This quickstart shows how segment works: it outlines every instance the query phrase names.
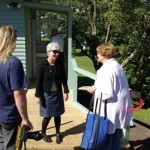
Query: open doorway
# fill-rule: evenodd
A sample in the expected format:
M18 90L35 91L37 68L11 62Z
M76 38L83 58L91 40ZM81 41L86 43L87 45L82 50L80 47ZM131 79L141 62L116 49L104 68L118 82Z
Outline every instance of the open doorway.
M37 64L43 60L46 56L46 45L50 42L51 38L50 32L51 34L51 29L56 28L58 29L58 20L56 19L33 19L32 22L32 54L33 58L32 62L33 60L32 66L33 64L32 69L33 67L32 72L33 70L32 75L34 77L36 76Z

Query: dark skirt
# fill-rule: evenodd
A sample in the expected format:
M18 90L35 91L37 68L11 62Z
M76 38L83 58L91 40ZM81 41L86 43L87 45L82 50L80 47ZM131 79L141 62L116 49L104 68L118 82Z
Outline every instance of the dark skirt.
M63 94L60 92L52 92L48 93L44 93L44 98L42 98L42 101L40 105L40 116L45 117L52 117L59 116L63 114L65 110L64 109L64 105Z

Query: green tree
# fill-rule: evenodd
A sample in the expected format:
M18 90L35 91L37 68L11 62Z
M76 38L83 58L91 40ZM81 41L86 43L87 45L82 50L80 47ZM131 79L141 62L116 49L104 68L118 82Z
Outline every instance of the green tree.
M150 106L150 75L149 71L150 67L150 2L147 0L102 0L98 1L94 0L64 0L66 5L72 7L73 11L73 38L76 42L77 46L80 48L82 53L92 59L96 71L99 67L96 57L96 48L100 43L107 42L111 42L117 46L117 52L116 59L121 63L125 70L127 74L129 80L130 88L140 91L145 102L145 106ZM87 43L87 48L83 50L83 43Z
M117 52L116 56L117 60L121 63L125 70L128 77L130 88L141 92L141 95L144 100L146 106L150 106L150 75L149 71L150 67L150 1L148 0L87 0L54 0L50 2L52 4L70 6L73 11L73 40L75 44L81 51L85 55L89 57L93 61L93 65L96 70L101 66L98 64L96 54L96 47L100 44L106 42L112 42L117 48ZM52 15L51 13L46 13L45 18L55 18L59 19L60 27L64 29L63 31L65 32L66 24L66 17L59 14ZM84 50L83 45L86 44L86 48Z

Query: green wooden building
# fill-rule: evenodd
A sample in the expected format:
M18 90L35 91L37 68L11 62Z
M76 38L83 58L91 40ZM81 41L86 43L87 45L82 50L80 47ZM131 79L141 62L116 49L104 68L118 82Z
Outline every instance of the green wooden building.
M76 63L75 59L72 59L72 8L60 5L54 5L55 0L0 0L0 26L6 25L10 25L14 26L17 30L17 45L14 54L16 56L22 61L26 75L31 82L35 78L36 74L36 69L37 65L46 55L46 45L50 42L43 40L44 34L42 30L42 25L49 26L52 28L59 28L59 22L61 18L42 18L42 12L54 13L60 15L64 15L66 18L66 23L65 28L66 33L65 42L65 47L64 51L65 55L65 67L68 79L68 83L73 102L79 106L79 108L83 108L86 112L86 108L79 104L77 100L78 84L78 73L82 74L90 78L95 79L95 75L78 67Z
M46 0L44 1L38 0L0 0L0 26L6 25L8 24L14 26L17 30L17 36L18 34L17 42L16 51L15 49L14 55L18 57L22 61L27 77L30 79L34 78L36 74L36 69L37 63L39 63L46 55L46 45L50 42L42 40L43 34L42 30L41 29L43 24L48 25L46 26L51 26L51 28L59 28L59 19L52 19L50 18L44 19L38 14L43 11L46 12L66 15L67 20L66 31L66 41L67 45L65 51L66 70L68 70L68 59L71 59L72 37L71 38L72 28L72 9L69 7L62 6L58 5L53 5L49 3L53 1Z

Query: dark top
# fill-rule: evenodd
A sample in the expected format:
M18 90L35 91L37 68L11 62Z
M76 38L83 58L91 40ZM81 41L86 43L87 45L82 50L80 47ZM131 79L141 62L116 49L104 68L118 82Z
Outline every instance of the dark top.
M48 61L47 60L47 59L43 60L38 66L37 76L36 83L36 89L35 96L38 97L42 97L44 93L45 91L45 93L49 93L51 92L52 84L55 83L56 85L56 89L60 92L62 92L62 86L63 84L64 92L65 93L69 93L69 89L68 88L66 76L64 66L65 65L57 64L53 66L49 65Z
M0 114L1 114L0 118L0 122L3 123L12 123L21 121L21 117L19 113L15 104L14 96L13 95L13 91L16 90L27 87L29 84L26 78L21 61L17 58L14 56L10 56L12 57L9 57L6 63L0 63Z

